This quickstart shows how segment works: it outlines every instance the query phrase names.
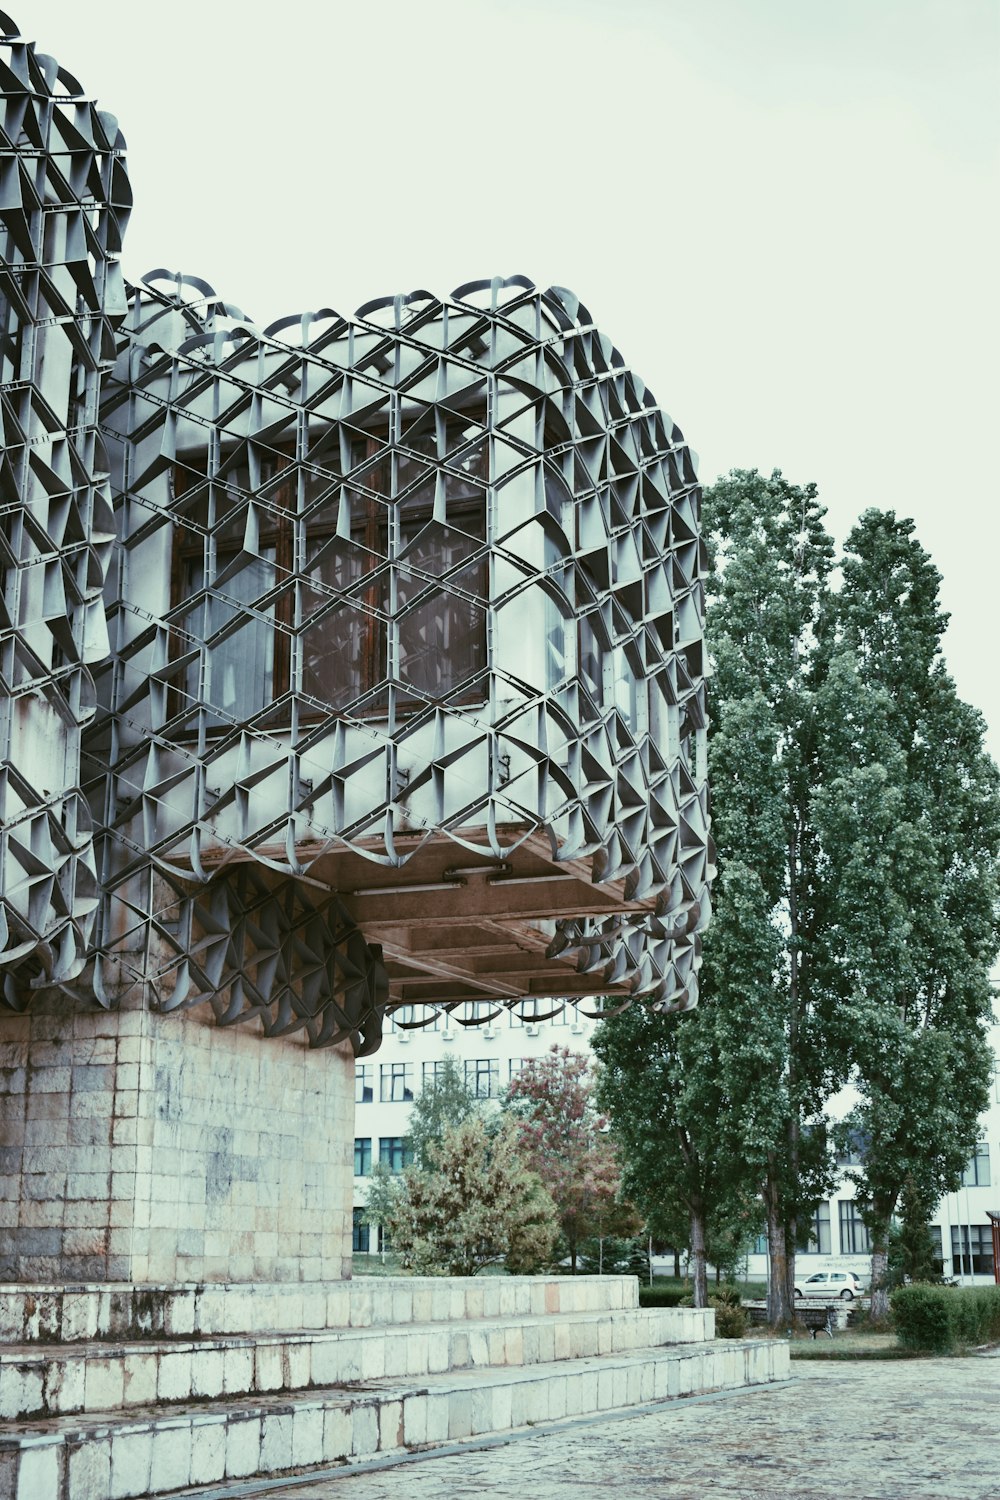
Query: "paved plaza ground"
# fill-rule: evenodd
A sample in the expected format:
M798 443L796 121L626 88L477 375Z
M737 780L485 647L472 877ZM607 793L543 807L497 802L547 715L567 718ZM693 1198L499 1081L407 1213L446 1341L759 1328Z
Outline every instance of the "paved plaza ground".
M698 1500L705 1495L740 1500L920 1500L997 1500L1000 1495L1000 1358L975 1357L900 1361L792 1363L792 1379L786 1384L656 1406L619 1419L573 1422L484 1446L469 1446L384 1467L339 1471L293 1483L235 1485L210 1494L266 1500L459 1500L463 1497L514 1497L518 1500L567 1500L579 1496L647 1496L654 1500Z

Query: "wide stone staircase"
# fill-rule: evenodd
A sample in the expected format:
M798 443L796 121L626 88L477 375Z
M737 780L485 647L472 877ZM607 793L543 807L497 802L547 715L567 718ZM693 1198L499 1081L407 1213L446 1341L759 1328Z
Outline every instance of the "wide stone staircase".
M0 1500L116 1500L181 1493L234 1480L347 1464L693 1394L785 1379L788 1374L788 1346L771 1340L713 1340L714 1313L689 1309L640 1309L634 1277L487 1277L475 1279L362 1278L342 1284L269 1284L0 1286Z

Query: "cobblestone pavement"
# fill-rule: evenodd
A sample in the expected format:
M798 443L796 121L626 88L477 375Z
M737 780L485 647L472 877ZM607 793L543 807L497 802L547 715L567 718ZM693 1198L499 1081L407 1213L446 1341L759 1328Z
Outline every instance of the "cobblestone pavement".
M228 1494L271 1500L459 1500L463 1497L514 1496L526 1500L565 1500L612 1491L659 1500L698 1500L707 1495L732 1500L845 1500L919 1500L996 1500L1000 1493L1000 1359L969 1358L890 1362L794 1363L788 1384L649 1408L637 1416L581 1422L499 1442L366 1470L349 1470L275 1488L235 1487Z

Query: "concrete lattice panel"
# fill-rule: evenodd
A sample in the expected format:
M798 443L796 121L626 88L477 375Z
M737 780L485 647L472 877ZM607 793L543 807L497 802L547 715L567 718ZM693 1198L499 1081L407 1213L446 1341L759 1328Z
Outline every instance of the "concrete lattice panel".
M114 536L114 520L98 417L101 376L115 356L115 330L125 314L126 302L117 260L131 199L117 122L84 98L74 78L20 37L13 23L0 12L0 409L3 426L0 477L0 974L7 1003L21 1004L31 987L69 981L80 973L87 957L98 898L90 810L80 793L80 731L95 714L93 666L109 652L102 593Z
M370 941L376 963L368 1001L456 1004L485 995L507 1004L542 993L643 995L662 1007L691 1005L710 874L705 780L699 491L684 439L570 292L538 290L523 278L468 284L443 301L423 292L370 304L348 319L328 310L259 329L203 282L155 273L132 292L127 341L105 394L104 431L115 454L120 569L104 700L113 707L88 739L105 821L106 952L135 980L155 978L161 1005L196 1003L218 992L218 975L189 960L193 935L213 929L206 906L224 885L234 913L233 874L251 864L280 891L291 882L331 895ZM319 1016L279 980L284 1010L320 1034ZM478 969L463 960L463 947L482 945L487 931L501 937ZM261 985L253 984L248 1013L262 1014ZM433 953L421 944L432 930L446 934ZM247 961L230 952L229 981Z
M556 996L642 998L664 1009L692 1005L712 866L706 802L699 489L684 438L571 293L514 278L376 301L347 318L327 309L260 328L198 280L154 273L125 300L116 264L130 199L118 126L0 16L3 375L2 566L0 961L9 1005L52 983L111 1006L134 996L165 1009L210 1002L221 1025L254 1019L271 1035L303 1027L314 1044L375 1048L386 1004L417 1024L445 1005L461 1020L486 1020L502 1004L544 1014Z

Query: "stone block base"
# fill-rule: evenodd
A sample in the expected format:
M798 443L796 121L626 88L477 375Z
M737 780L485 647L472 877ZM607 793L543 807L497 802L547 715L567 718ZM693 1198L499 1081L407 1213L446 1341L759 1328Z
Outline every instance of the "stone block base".
M353 1056L349 1047L312 1052L299 1037L267 1039L251 1028L218 1028L208 1013L194 1011L165 1015L140 1008L89 1012L53 993L39 998L25 1015L0 1016L0 1280L42 1282L330 1281L350 1276L353 1115Z

